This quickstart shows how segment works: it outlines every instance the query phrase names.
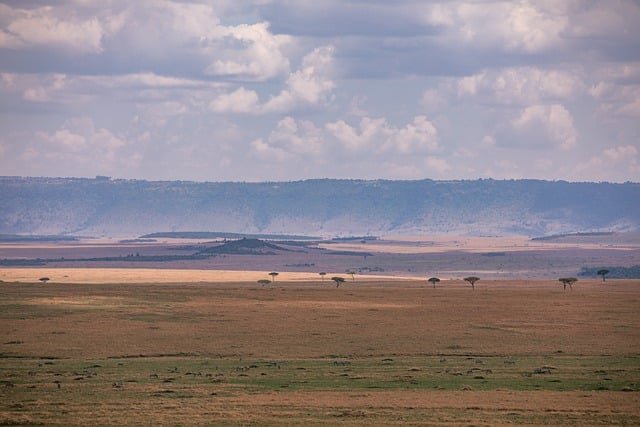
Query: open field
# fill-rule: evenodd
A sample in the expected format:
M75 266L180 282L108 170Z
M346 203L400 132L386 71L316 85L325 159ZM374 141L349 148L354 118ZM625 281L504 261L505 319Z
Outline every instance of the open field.
M108 280L104 270L83 271L85 282L17 283L3 278L0 287L0 425L408 425L640 425L640 280L582 280L566 293L556 280L480 280L474 292L462 280L443 281L435 290L424 281L356 277L337 289L327 280L284 280L263 288L253 281L234 281L222 273L211 272L217 279L194 272L164 283L166 269L147 272L143 280ZM42 269L22 269L37 278Z
M20 268L0 268L0 280L7 282L36 282L44 275L56 283L81 283L85 284L118 283L180 283L217 282L224 283L247 282L256 282L261 279L271 279L267 271L210 270L176 269L124 268L44 268L40 269ZM276 278L276 282L283 281L293 282L298 281L320 281L321 277L317 273L293 272L280 272ZM366 275L360 275L359 278L369 281L385 280L384 276ZM344 273L328 273L325 279L330 284L330 278L334 275L344 275Z

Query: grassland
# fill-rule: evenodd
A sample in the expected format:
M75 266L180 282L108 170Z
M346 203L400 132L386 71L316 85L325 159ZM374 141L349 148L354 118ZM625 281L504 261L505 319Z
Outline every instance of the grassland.
M474 292L463 281L443 280L435 290L426 281L358 277L339 288L317 278L284 278L264 288L248 278L233 280L221 274L203 277L197 272L175 276L158 269L143 280L111 280L104 269L85 271L85 281L36 282L40 270L23 269L34 280L11 281L5 269L0 288L0 425L526 425L640 425L640 282L631 280L594 281L580 280L572 292L563 292L560 283L550 280L480 280Z

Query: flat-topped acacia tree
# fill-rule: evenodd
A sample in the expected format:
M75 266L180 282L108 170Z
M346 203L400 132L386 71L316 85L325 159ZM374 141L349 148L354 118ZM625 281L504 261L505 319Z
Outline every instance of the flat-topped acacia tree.
M271 283L271 280L267 279L261 279L257 281L257 282L263 286L267 285Z
M577 283L578 279L573 277L568 277L566 278L562 278L558 279L563 285L563 290L566 291L566 287L569 286L570 290L572 290L572 286L576 281Z
M320 272L319 274L321 277L323 281L327 273L325 272Z
M480 280L480 278L475 276L470 276L465 278L462 280L466 281L471 284L473 291L475 288L475 283Z
M436 283L440 282L440 279L436 277L432 277L428 279L427 280L427 281L433 284L433 288L435 289L436 285Z
M280 274L277 272L270 272L269 274L272 278L272 280L275 284L276 279L276 275L277 276Z
M606 269L602 269L598 271L597 270L597 275L603 276L602 277L602 281L605 282L605 277L609 272L610 271Z
M345 282L345 279L342 277L335 276L330 279L336 283L336 287L337 287L341 286L339 285Z

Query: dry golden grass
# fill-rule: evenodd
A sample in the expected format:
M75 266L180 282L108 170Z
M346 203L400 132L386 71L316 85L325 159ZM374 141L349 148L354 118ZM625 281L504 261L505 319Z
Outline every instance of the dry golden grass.
M603 425L640 423L640 392L622 392L623 385L637 391L640 386L640 281L580 281L572 292L563 292L558 281L480 281L474 292L462 281L444 281L435 290L425 281L366 279L359 276L336 289L328 280L284 280L263 288L253 281L222 281L220 272L184 272L161 284L166 270L119 271L68 271L67 277L76 283L35 283L0 282L0 380L15 386L0 389L0 424L99 425L283 425L410 425ZM530 377L534 366L552 365L559 374ZM480 366L494 371L481 380L464 371ZM25 269L21 272L36 278L49 269ZM188 375L197 370L214 372L212 377ZM269 365L269 361L282 361L282 369ZM505 359L514 359L517 365L503 365ZM609 390L595 391L599 384L607 385ZM334 365L332 361L346 361L348 365ZM87 369L98 371L95 376L86 374Z
M38 282L41 277L51 278L50 283L73 283L94 284L117 283L197 283L201 282L214 283L255 282L261 279L272 279L268 271L249 271L177 269L130 268L46 268L33 269L27 268L0 268L0 280L7 282ZM275 282L286 281L317 281L322 280L317 273L293 272L279 272ZM345 277L345 273L327 273L325 281L330 282L329 278L336 275ZM381 279L380 277L371 275L357 276L367 280Z

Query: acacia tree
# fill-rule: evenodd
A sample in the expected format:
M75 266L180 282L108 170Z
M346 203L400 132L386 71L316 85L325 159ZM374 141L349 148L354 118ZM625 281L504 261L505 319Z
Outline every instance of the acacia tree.
M473 291L475 288L475 283L481 279L475 276L470 276L465 278L462 280L466 281L471 284Z
M272 278L272 279L275 284L276 278L277 275L278 277L279 273L277 272L270 272L269 274Z
M42 277L38 280L44 283L46 283L51 279L48 277Z
M319 274L321 277L323 281L327 273L325 272L320 272Z
M603 276L602 277L602 281L605 282L605 277L609 272L610 271L606 269L602 269L598 271L597 270L597 275Z
M578 279L573 277L568 277L566 278L562 278L558 279L563 285L563 291L566 291L566 287L569 286L570 290L572 290L572 286L576 281L577 283Z
M341 286L339 285L345 282L345 279L342 277L335 276L330 279L336 283L336 287L337 287Z
M256 281L263 286L267 285L271 283L271 280L266 279L263 279Z
M346 273L347 274L351 275L352 279L352 280L356 280L355 279L356 272L352 270L347 270Z
M436 283L440 282L440 279L436 277L432 277L428 279L428 282L431 282L433 285L434 290L436 286Z

